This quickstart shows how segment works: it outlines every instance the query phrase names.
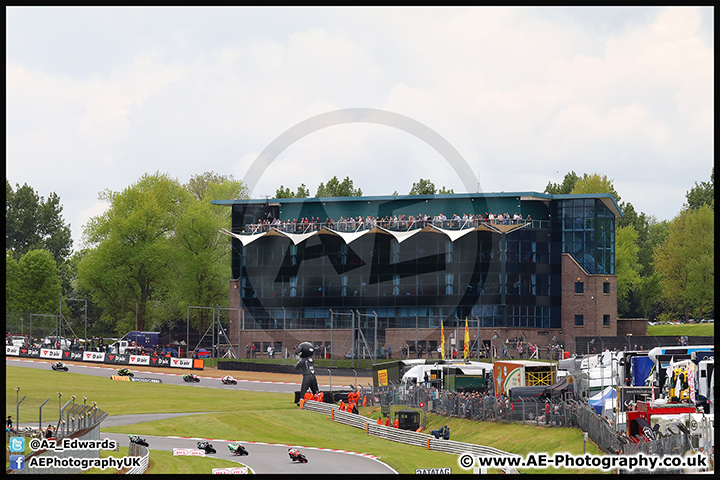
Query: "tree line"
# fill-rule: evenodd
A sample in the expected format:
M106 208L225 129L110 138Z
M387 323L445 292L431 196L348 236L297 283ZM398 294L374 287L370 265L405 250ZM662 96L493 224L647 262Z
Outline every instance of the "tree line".
M88 334L122 333L135 329L167 330L184 328L188 305L228 307L228 282L230 278L230 238L217 232L230 224L230 209L209 204L212 199L248 199L246 186L231 176L205 172L183 183L163 173L146 174L122 191L103 190L98 197L110 206L83 226L83 246L72 253L70 229L63 219L60 198L53 192L45 199L26 184L13 189L6 179L6 311L8 319L13 312L57 315L59 299L88 299ZM616 221L616 272L618 279L618 316L631 318L636 317L667 319L714 316L714 169L708 182L696 183L686 194L687 202L671 221L636 212L632 204L623 201L606 175L569 172L559 184L548 183L544 191L551 194L612 193L624 215ZM335 177L317 186L316 197L363 196L348 176L342 182ZM409 195L454 193L421 178L410 190ZM209 310L200 309L191 311L191 328L202 333L212 320ZM307 198L311 194L303 183L294 192L282 185L277 189L276 198ZM74 317L84 305L62 300L63 316Z

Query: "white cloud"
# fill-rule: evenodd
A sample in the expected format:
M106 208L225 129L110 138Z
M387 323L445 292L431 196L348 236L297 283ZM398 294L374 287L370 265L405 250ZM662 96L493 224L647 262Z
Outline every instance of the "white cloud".
M74 223L84 221L79 212L92 208L101 189L121 190L147 172L163 171L183 181L208 169L242 178L258 154L283 131L314 115L344 108L378 108L405 115L433 129L455 147L480 177L481 191L539 191L573 169L577 174L597 172L614 179L618 193L640 211L671 219L695 181L707 181L713 161L714 101L714 52L710 10L695 8L638 9L486 8L338 8L123 9L114 16L105 9L59 9L55 17L46 9L10 9L6 67L7 99L7 177L12 183L27 183L44 195L56 191ZM259 181L255 194L273 194L281 184L294 190L303 182L313 193L321 181L348 176L367 194L406 193L421 176L459 192L466 190L464 183L438 153L421 140L389 126L350 123L318 131L295 143L279 156ZM52 58L34 43L52 46ZM73 27L69 30L57 27L58 19Z

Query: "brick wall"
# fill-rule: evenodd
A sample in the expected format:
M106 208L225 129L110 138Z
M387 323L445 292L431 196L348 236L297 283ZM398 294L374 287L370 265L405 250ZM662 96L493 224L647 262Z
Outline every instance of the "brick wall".
M647 334L648 326L647 319L643 318L618 318L617 329L617 336L624 336L629 334L633 336L646 336Z
M562 334L567 346L572 343L571 333L574 337L583 336L617 336L618 332L617 321L617 277L613 275L607 275L587 274L571 255L562 253L562 311L561 315L563 329ZM576 315L583 315L583 326L576 326ZM583 293L576 293L576 283L583 283ZM609 325L603 326L603 315L609 315ZM604 284L608 284L610 293L604 293Z

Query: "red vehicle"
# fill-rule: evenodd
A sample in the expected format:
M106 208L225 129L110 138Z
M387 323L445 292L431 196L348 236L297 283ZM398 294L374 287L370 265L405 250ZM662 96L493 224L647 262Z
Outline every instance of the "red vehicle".
M689 404L681 404L677 403L658 405L651 405L647 402L637 402L634 410L626 412L628 429L627 433L631 440L636 443L640 440L636 438L640 436L653 437L656 435L651 425L651 415L666 415L696 413L696 406Z

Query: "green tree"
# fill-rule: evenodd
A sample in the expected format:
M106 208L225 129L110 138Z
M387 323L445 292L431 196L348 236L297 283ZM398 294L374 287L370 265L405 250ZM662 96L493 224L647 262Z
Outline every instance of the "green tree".
M417 183L413 183L413 185L408 195L432 195L436 193L436 189L434 183L428 180L421 178Z
M306 184L301 184L298 188L295 195L295 198L306 198L310 197L310 193L309 189L304 185Z
M632 226L637 234L638 259L641 274L646 275L652 272L652 248L643 248L647 242L649 231L649 220L643 212L639 214L635 211L634 206L630 203L623 203L619 205L622 213L622 217L616 220L616 228Z
M573 189L575 185L579 178L575 172L571 171L565 175L562 183L558 184L553 183L549 182L545 189L544 193L553 194L569 194Z
M583 174L583 177L576 181L570 193L575 194L609 193L613 195L617 203L620 204L620 197L614 188L612 180L608 180L607 176L602 176L596 173L592 174Z
M440 194L454 194L454 189L446 189L444 185L438 192Z
M11 250L17 259L31 250L42 249L49 251L59 266L70 253L72 248L72 241L70 227L65 224L62 215L62 208L59 197L52 191L46 200L37 194L33 188L25 184L21 188L18 184L14 192L10 184L6 179L6 250Z
M633 288L636 287L640 279L638 271L639 270L638 257L637 233L632 225L616 228L616 239L615 270L617 277L617 281L618 315L622 316L627 315L630 311L630 295Z
M305 185L306 184L301 184L297 189L296 193L294 193L288 188L281 185L279 189L276 190L275 198L308 198L310 195L309 191Z
M292 191L288 188L281 185L276 191L275 198L279 199L286 198L294 198L294 195Z
M696 182L694 187L686 193L687 205L692 209L696 209L705 204L709 205L710 207L714 209L714 166L712 169L710 180L709 182L702 182L699 184Z
M103 191L99 197L110 205L106 212L90 220L84 228L84 238L90 249L78 264L78 284L90 292L95 302L103 308L104 322L116 325L116 331L134 329L136 314L139 329L144 330L147 326L161 321L165 313L163 303L178 265L173 243L176 225L193 196L176 180L158 172L152 175L145 174L135 183L121 192Z
M220 228L226 228L230 223L231 210L225 207L210 204L211 199L234 199L247 198L245 186L231 177L217 177L206 183L204 193L195 201L189 203L178 218L173 239L177 254L177 268L172 296L183 314L187 304L199 306L228 305L228 280L231 275L229 258L231 242L230 238L219 233ZM211 312L207 310L194 310L193 320L199 331L204 332L211 320ZM193 177L187 185L189 190L195 182Z
M636 290L639 304L642 314L642 318L656 318L660 308L662 299L662 287L659 272L654 272L649 276L644 276L640 277Z
M201 201L205 199L207 194L216 192L208 192L212 185L222 184L226 184L228 187L227 191L222 193L222 195L228 195L221 199L236 199L248 198L248 189L242 182L234 180L233 175L222 175L211 171L192 176L186 185L186 189L193 195L195 199ZM219 197L211 199L220 199L222 198Z
M17 311L17 308L20 304L18 296L19 293L18 288L20 273L18 262L15 258L11 250L6 250L6 301L6 311Z
M48 250L31 250L25 253L17 263L10 253L6 250L6 308L12 311L29 312L41 314L51 314L57 312L59 299L61 295L61 282L54 256Z
M353 185L353 181L347 176L341 183L336 176L335 176L327 182L327 185L320 183L317 190L315 197L343 197L362 196L362 189L355 189Z
M655 268L661 277L662 293L664 299L672 310L679 312L687 319L692 315L703 316L714 309L714 210L706 204L695 209L685 208L670 222L668 235L665 241L656 247L654 253Z

